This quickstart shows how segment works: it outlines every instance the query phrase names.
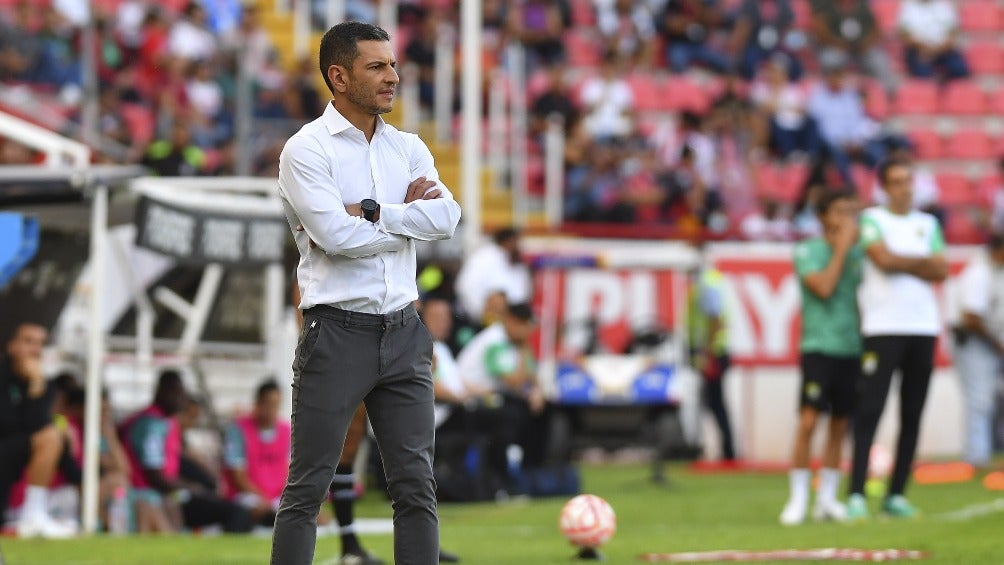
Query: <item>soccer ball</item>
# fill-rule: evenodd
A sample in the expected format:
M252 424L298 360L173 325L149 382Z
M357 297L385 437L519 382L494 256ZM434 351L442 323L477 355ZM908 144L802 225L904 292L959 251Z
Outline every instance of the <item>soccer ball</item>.
M881 444L872 444L869 456L869 474L873 477L884 477L888 476L892 469L893 465L893 458L888 448Z
M568 501L561 510L559 523L562 534L575 546L582 548L597 548L609 540L613 535L616 529L616 516L611 506L603 499L595 495L583 494L575 497Z

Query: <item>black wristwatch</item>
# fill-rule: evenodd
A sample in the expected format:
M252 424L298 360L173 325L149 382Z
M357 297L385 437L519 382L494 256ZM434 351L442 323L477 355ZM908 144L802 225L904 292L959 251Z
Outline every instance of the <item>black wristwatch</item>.
M367 221L374 222L376 215L380 208L379 204L374 199L365 199L361 201L360 205L363 216Z

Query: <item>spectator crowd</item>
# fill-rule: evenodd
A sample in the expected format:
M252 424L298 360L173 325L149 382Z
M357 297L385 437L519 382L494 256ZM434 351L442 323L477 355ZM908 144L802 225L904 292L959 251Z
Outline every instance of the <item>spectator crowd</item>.
M673 227L676 232L709 231L720 237L788 239L811 234L816 228L805 204L818 189L853 188L871 201L873 166L892 152L924 153L919 140L903 135L886 120L888 102L918 81L965 82L975 67L962 52L966 42L958 4L944 0L903 0L899 2L787 0L495 0L483 2L484 61L487 68L510 68L505 47L515 40L526 49L531 161L527 174L532 193L543 191L542 147L547 117L557 112L565 121L565 220L574 223L621 223ZM238 147L254 154L253 174L273 176L283 141L301 124L317 115L325 100L309 56L289 66L265 28L256 1L121 0L94 4L98 41L95 51L99 80L99 159L143 163L158 175L228 174L236 172L239 65L252 83L252 135ZM83 80L81 42L90 4L68 0L41 3L16 0L0 11L0 83L10 90L26 86L49 102L42 113L64 130L79 122ZM458 22L458 4L449 0L400 1L397 43L401 60L416 63L420 105L433 108L437 43L445 26ZM979 196L947 199L989 210L1000 201L998 177L984 162ZM373 22L378 18L375 1L355 0L346 3L347 17ZM35 158L28 150L0 140L0 154L7 163L30 162ZM941 206L940 175L928 176L931 207ZM326 3L311 3L315 28L326 22ZM972 218L985 231L1004 208ZM787 227L766 231L742 227L763 225L763 219Z
M557 112L565 121L565 220L577 223L630 223L634 234L651 237L668 233L659 226L672 226L678 237L702 229L724 238L791 240L819 232L810 207L819 190L855 189L867 202L878 201L881 191L873 191L875 165L889 156L928 157L912 135L904 135L902 121L888 120L890 100L910 101L924 81L947 92L957 82L972 91L970 63L962 52L966 42L958 3L936 0L904 0L898 3L855 0L801 2L797 0L608 0L549 2L529 0L511 5L528 28L540 12L550 11L552 23L527 42L532 148L542 156L544 120ZM960 179L961 162L947 163L915 187L943 223L953 224L942 204L942 190L954 190L945 200L967 207L957 226L990 229L990 215L976 209L991 206L1001 182L988 154L971 159L965 172L981 185L970 189L970 178ZM543 192L542 167L529 171L531 186ZM939 187L944 170L950 186Z
M702 229L725 236L752 237L741 227L768 213L789 223L788 237L803 236L800 206L817 185L855 188L867 198L872 194L869 170L892 151L917 151L909 139L892 131L872 101L896 95L907 80L963 80L972 73L961 48L960 17L956 4L941 0L903 0L894 15L897 37L891 38L874 2L854 0L832 2L689 0L528 0L484 3L485 63L506 66L505 45L515 39L526 48L529 79L531 151L540 156L547 115L558 112L565 122L566 221L671 225L684 231ZM100 158L120 162L142 162L158 175L226 174L235 172L238 62L252 81L254 137L242 143L255 153L254 174L272 175L283 139L324 105L309 57L286 69L254 3L123 0L97 4ZM83 79L80 48L88 7L72 0L56 0L41 7L22 0L0 15L0 83L49 93L63 128L79 121ZM458 20L454 2L411 1L400 3L399 51L403 60L417 63L420 104L433 107L437 39L444 23ZM377 14L373 1L347 2L347 16L373 22ZM0 141L4 162L31 162L31 152ZM988 208L1001 199L990 182L978 200ZM530 186L542 190L542 167L529 167ZM315 25L324 22L324 2L313 3ZM683 98L665 113L660 99ZM983 228L1002 210L976 219Z

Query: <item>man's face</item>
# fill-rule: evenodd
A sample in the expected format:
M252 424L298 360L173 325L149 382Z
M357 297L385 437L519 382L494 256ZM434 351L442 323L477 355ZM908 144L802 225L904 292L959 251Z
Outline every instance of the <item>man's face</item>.
M255 408L255 418L259 424L267 426L273 426L278 419L281 402L281 396L279 391L273 390L265 393L257 402Z
M504 319L504 325L508 336L513 344L521 346L526 344L530 338L535 328L535 324L531 321L525 321L511 315L507 314Z
M16 364L28 360L40 360L42 356L42 352L47 338L47 330L41 326L33 324L21 324L13 337L7 344L7 352L12 361Z
M909 167L897 165L889 168L886 172L883 187L888 197L890 205L895 208L905 209L910 207L912 202L912 195L913 173Z
M171 139L174 146L180 148L186 147L189 145L191 138L188 128L184 125L179 123L175 125L172 129Z
M166 415L171 416L177 415L187 408L191 402L182 384L167 386L155 400L156 404Z
M502 247L508 257L512 263L518 263L521 259L521 248L519 238L513 238L503 242Z
M452 314L449 303L444 300L430 300L424 305L422 314L423 320L434 340L439 341L444 341L449 335L452 325Z
M835 91L839 90L843 87L844 79L844 72L841 70L835 70L827 73L825 77L826 83L829 89Z
M831 203L827 210L820 218L824 230L836 229L850 221L852 221L857 211L857 207L851 198L842 198Z
M376 115L392 112L395 90L400 78L396 70L396 60L390 42L382 41L361 41L357 43L358 53L352 67L345 75L346 90L345 95L351 103L367 114Z

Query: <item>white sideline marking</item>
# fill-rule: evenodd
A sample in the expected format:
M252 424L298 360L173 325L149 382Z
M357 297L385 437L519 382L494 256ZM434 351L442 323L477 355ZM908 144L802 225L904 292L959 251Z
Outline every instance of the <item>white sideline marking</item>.
M958 510L946 513L935 515L934 518L947 521L965 521L982 516L1000 512L1004 512L1004 498L999 498L995 500L987 503L970 505Z

